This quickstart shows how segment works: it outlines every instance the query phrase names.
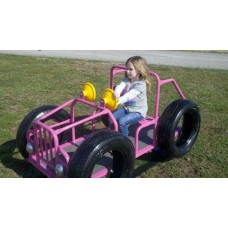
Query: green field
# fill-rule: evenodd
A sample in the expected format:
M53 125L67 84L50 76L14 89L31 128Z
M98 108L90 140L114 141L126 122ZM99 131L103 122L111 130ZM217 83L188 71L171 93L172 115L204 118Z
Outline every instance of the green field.
M96 102L99 102L100 96L103 90L109 86L109 71L114 62L87 61L83 60L52 58L16 56L14 55L0 55L0 154L0 177L42 177L42 175L29 164L24 161L17 148L15 141L16 134L18 127L24 116L36 107L46 104L51 104L58 105L74 97L78 97L82 86L85 82L89 81L94 84L97 91L97 97ZM177 67L149 65L151 69L159 74L161 78L167 78L171 77L175 78L187 98L192 100L200 106L202 120L200 132L197 140L189 154L181 158L160 162L151 161L150 156L146 155L137 160L134 175L136 177L228 177L228 120L227 116L228 112L228 71L222 70L194 69ZM171 87L165 86L162 90L162 96L161 113L165 106L174 99L176 95ZM153 112L153 91L149 100L150 114Z

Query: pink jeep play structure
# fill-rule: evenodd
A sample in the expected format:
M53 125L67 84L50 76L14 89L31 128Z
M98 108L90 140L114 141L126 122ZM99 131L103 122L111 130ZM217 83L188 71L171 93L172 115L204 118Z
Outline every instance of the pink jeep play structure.
M200 114L198 106L193 102L186 99L178 85L174 79L161 80L159 76L154 72L150 72L151 77L154 77L156 84L156 89L154 105L154 112L153 116L148 116L133 126L129 126L129 137L125 137L118 132L118 125L112 113L117 104L112 95L115 77L121 75L126 71L126 67L115 65L110 69L110 88L105 90L99 103L93 103L97 93L91 83L86 83L81 92L79 98L72 99L57 107L52 105L46 105L36 108L25 117L19 127L17 134L17 144L21 154L25 159L48 177L131 177L134 167L135 159L156 149L165 153L171 157L181 157L190 151L197 137L200 126ZM159 118L160 92L161 86L170 82L175 88L181 98L170 103ZM81 106L87 109L89 113L84 116L79 116ZM108 120L112 120L114 126L111 130Z

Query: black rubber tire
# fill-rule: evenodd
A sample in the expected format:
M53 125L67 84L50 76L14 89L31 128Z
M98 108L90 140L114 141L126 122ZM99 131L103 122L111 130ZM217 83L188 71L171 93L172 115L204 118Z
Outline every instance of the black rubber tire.
M180 157L188 153L197 138L200 127L201 120L200 113L198 106L193 101L183 99L179 99L174 101L167 106L162 115L159 119L158 123L157 132L157 139L158 147L164 152L173 157ZM181 119L182 125L180 135L175 139L175 132Z
M106 152L112 151L113 157L113 168L112 166L113 172L107 177L119 178L130 177L134 169L135 157L134 147L130 140L126 137L119 133L111 130L103 130L97 132L93 134L82 143L77 150L73 155L70 160L69 165L67 176L77 178L88 178L92 176L93 170L98 161L103 157Z
M16 137L16 140L19 151L24 158L26 158L29 156L27 151L26 150L27 139L26 138L26 132L32 128L32 126L33 122L39 119L45 114L56 108L57 108L57 106L49 105L45 105L37 108L32 111L27 115L26 115L19 126ZM52 115L52 116L42 122L44 122L49 120L53 120L57 122L61 122L62 121L70 118L70 116L68 112L65 110L63 109ZM66 137L66 133L65 132L63 137L63 135L60 137L65 139Z

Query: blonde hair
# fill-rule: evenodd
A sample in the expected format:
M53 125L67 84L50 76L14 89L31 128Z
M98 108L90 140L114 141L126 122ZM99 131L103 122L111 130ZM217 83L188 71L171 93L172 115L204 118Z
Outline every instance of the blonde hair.
M150 77L149 71L150 73L149 66L148 68L147 63L145 59L139 56L132 56L134 57L130 57L126 62L126 66L130 61L132 63L134 67L140 74L141 79L145 80L147 89L147 93L148 95L151 89L151 84L149 80L149 75Z

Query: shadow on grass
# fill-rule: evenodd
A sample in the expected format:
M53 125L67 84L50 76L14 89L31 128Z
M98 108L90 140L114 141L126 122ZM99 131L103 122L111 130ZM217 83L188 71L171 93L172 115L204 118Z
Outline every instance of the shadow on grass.
M26 162L22 157L20 160L20 156L18 151L17 150L16 140L15 139L4 143L1 145L0 146L0 161L5 167L10 169L14 171L18 176L19 177L29 178L38 177L45 177L43 174L36 169L30 164ZM4 176L2 177L16 177L4 172L3 174Z
M16 157L20 154L17 150L16 140L10 140L10 141L3 143L0 147L0 161L5 167L10 169L14 171L18 176L18 177L29 178L45 177L42 173L22 158L21 159ZM138 160L144 161L145 163L135 169L132 175L133 178L139 176L151 168L162 162L167 162L173 159L169 157L165 154L161 153L161 151L155 151L155 149L152 153L146 154L138 158ZM4 177L13 177L11 176L7 174L6 173Z
M135 169L132 175L133 178L139 176L151 168L155 166L159 163L163 163L172 160L172 157L169 156L165 153L159 150L153 150L152 152L144 155L136 159L146 162L144 164L140 166Z

